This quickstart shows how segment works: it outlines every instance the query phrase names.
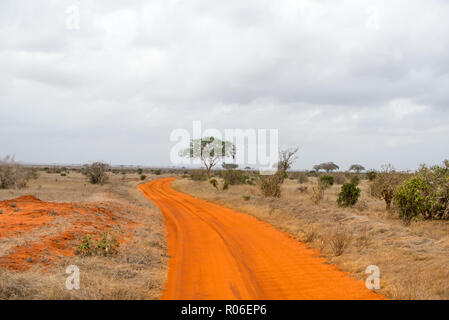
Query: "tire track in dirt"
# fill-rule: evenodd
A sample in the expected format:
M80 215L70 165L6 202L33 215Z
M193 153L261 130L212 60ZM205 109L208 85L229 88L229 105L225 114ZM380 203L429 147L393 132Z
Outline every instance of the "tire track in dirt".
M325 260L317 256L319 252L306 248L305 244L299 242L286 234L255 218L173 190L170 185L174 178L166 178L153 181L138 187L144 195L158 206L164 214L168 233L169 273L163 299L302 299L383 299L380 295L366 289L364 283L353 278L329 264L325 264Z

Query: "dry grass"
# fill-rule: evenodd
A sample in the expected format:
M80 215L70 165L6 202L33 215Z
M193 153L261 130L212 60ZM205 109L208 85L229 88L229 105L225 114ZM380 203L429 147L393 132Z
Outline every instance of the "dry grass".
M367 277L365 271L367 266L376 265L380 268L381 278L381 293L390 299L449 299L449 221L424 221L405 226L395 214L385 210L385 202L369 197L369 183L364 180L358 186L363 190L358 204L353 208L339 208L336 204L337 195L341 186L336 185L326 190L319 204L314 204L308 191L297 190L300 185L296 180L286 180L282 187L281 199L266 199L260 193L257 187L248 185L232 186L227 191L217 191L208 183L179 179L172 184L177 190L250 214L275 226L279 229L289 233L319 251L331 263L363 280ZM304 184L310 191L317 185L316 178L311 178ZM251 195L250 200L246 201L242 199L242 195Z
M121 212L113 212L121 217L141 223L133 232L132 236L119 249L118 254L106 257L98 256L85 257L79 256L62 258L57 266L47 270L35 265L32 269L20 272L0 269L0 299L157 299L161 296L166 280L168 258L166 253L165 230L162 216L159 210L140 193L136 188L140 181L139 175L135 174L121 175L110 175L110 182L102 186L91 185L82 174L70 172L66 177L41 172L38 180L31 180L27 188L18 190L0 190L0 200L10 199L23 195L32 195L45 201L56 202L97 203L99 207L121 208ZM50 234L64 227L64 221L57 216L54 224L45 229L37 230L19 237L0 239L0 257L8 254L9 247L31 241L42 234ZM68 275L64 271L68 265L77 265L80 270L81 290L67 290L65 284ZM152 175L148 178L160 178L161 176Z

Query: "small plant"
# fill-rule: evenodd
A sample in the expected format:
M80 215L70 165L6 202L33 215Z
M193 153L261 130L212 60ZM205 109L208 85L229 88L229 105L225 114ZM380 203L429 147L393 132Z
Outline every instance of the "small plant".
M209 183L216 189L219 190L218 183L219 182L215 179L211 179L210 181L209 179Z
M320 177L320 182L327 188L328 188L334 185L334 177L330 175L324 175Z
M143 169L139 168L137 170L137 174L140 175L144 174L143 173Z
M114 236L113 232L104 232L100 240L91 239L93 237L89 234L83 237L81 245L77 249L77 253L83 256L88 256L97 255L106 256L115 254L118 252L117 249L119 246L119 242Z
M225 180L223 183L222 190L228 190L229 189L229 185Z
M153 173L156 175L161 175L162 173L161 169L155 169L157 170L153 170Z
M68 175L66 173L62 173L61 172L60 176L64 177Z
M141 181L143 181L148 177L145 175L141 175L140 178Z
M244 202L245 201L249 201L251 197L248 195L243 195Z
M357 187L354 183L347 183L342 186L341 191L338 196L337 203L340 207L350 207L354 206L357 202L361 192L361 189Z
M334 256L341 256L351 241L351 236L344 230L337 230L330 238L329 244L330 244L331 249Z
M304 236L301 240L306 243L310 243L314 241L317 238L318 234L315 228L314 227L310 227L312 228L308 229L304 232Z
M323 200L324 196L324 192L325 188L324 187L320 182L317 187L313 187L312 190L311 196L310 197L312 201L315 205L317 205Z

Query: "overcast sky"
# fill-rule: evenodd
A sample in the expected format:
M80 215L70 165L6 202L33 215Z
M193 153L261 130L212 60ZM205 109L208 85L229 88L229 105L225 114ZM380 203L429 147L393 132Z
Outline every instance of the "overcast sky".
M449 0L379 0L373 1L351 0L209 0L111 1L1 0L0 5L0 156L15 154L18 161L40 163L83 163L100 160L115 164L170 165L170 133L177 128L191 129L193 120L201 120L204 128L247 128L278 129L281 147L300 146L300 155L295 168L310 168L319 162L334 161L344 169L353 163L360 163L371 169L388 162L400 169L415 169L421 163L437 164L449 156ZM76 18L79 10L79 29Z

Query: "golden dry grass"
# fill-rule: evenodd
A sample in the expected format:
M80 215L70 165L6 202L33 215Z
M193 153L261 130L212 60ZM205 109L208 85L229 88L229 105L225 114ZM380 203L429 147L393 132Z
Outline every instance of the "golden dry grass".
M55 202L70 202L95 204L113 210L118 207L122 209L114 214L141 223L133 232L132 238L119 248L119 254L107 257L97 256L87 257L77 256L64 258L55 266L46 270L37 265L28 271L18 272L0 268L0 299L157 299L161 296L166 280L167 272L166 233L160 211L139 192L136 187L140 182L138 174L116 175L110 174L110 182L102 186L90 185L82 174L71 172L67 177L40 172L38 180L31 180L27 188L18 190L0 190L0 201L24 195L32 195L44 201ZM68 275L64 272L69 265L77 265L80 270L81 290L67 290L65 284ZM51 233L65 228L64 221L56 219L54 224L25 235L25 241L32 241L44 233ZM8 254L8 250L11 246L23 243L24 239L9 237L0 240L0 257ZM148 175L147 180L161 177Z
M449 221L425 221L413 223L409 226L404 226L397 216L385 211L385 203L369 196L367 181L361 181L362 196L355 208L339 208L335 203L340 186L335 186L325 191L324 197L319 204L314 204L311 198L311 193L316 183L316 179L311 179L308 183L301 185L295 180L287 180L282 187L282 195L280 199L271 199L262 197L257 187L248 185L232 186L227 191L218 191L207 182L196 182L186 179L177 179L172 186L179 191L229 207L236 210L250 214L273 225L315 248L333 264L361 279L366 279L365 269L368 265L377 265L381 270L381 294L391 299L449 299ZM243 199L242 195L250 195L248 200Z

